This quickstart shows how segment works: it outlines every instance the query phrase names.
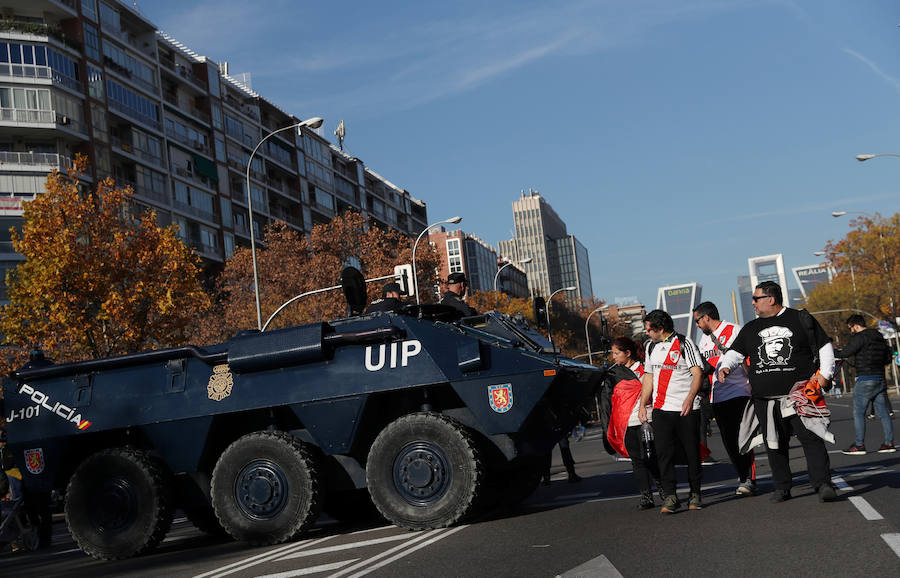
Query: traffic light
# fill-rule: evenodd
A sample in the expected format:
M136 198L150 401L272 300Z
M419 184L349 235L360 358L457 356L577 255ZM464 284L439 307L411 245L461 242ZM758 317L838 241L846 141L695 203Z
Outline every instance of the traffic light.
M538 296L533 298L533 310L536 327L540 329L547 329L547 311L545 299L542 297Z

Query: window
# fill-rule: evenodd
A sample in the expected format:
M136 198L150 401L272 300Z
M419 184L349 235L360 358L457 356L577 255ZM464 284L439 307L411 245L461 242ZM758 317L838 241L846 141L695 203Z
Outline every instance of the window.
M32 89L18 88L0 87L0 108L10 108L34 110L50 111L50 91L47 89Z
M450 273L459 272L463 272L463 271L459 239L448 239L446 244L447 246L447 250L449 269Z
M226 148L224 140L220 138L215 138L215 155L217 160L224 162L226 162Z
M98 62L101 60L100 41L97 29L92 25L86 22L83 25L83 32L84 36L85 52L88 57Z
M104 92L103 75L101 70L88 65L88 83L90 96L99 100L104 100L105 96Z
M102 1L99 3L100 19L103 26L111 28L115 32L119 32L121 29L119 12Z
M220 200L222 220L222 223L232 223L232 218L231 201L223 197Z
M87 17L94 21L98 20L97 19L97 0L81 0L81 6L82 14Z
M106 83L107 93L111 107L136 120L154 127L159 127L159 110L158 105L138 94L132 90L121 85L107 78Z
M211 105L212 115L212 119L214 127L220 130L224 129L223 113L221 105L214 103Z
M230 257L234 253L235 247L234 241L234 237L231 233L223 233L224 244L225 254L226 259Z
M156 78L152 68L111 42L104 42L102 51L107 65L117 72L131 78L135 78L152 87L156 87Z

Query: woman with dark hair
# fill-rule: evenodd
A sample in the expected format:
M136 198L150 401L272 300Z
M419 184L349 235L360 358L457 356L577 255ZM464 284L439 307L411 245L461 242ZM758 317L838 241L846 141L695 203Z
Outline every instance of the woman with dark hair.
M612 408L607 435L610 445L620 454L631 458L634 479L641 495L639 503L639 509L650 509L655 507L651 486L651 479L657 480L657 487L660 487L658 466L655 459L645 455L646 449L642 447L641 422L638 418L641 388L641 378L645 372L639 358L640 347L631 339L623 336L613 339L611 348L614 364L609 370L613 378Z

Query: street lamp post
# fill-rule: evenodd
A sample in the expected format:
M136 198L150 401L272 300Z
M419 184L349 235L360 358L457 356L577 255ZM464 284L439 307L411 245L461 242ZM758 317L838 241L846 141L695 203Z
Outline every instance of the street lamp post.
M255 237L250 179L250 174L253 158L257 151L264 142L274 135L281 132L293 129L299 129L304 126L315 129L322 125L323 119L319 117L314 117L273 131L266 135L256 146L253 150L249 158L246 171L247 201L251 246L251 255L253 274L255 297L256 311L258 326L258 330L262 331L263 326L262 322L257 263L255 248Z
M553 297L557 294L564 291L573 291L578 288L574 286L569 286L557 290L551 293L549 297L546 302L546 316L548 335L548 339L554 351L555 351L555 347L552 340L552 332L550 324L550 309Z
M856 307L858 310L859 304L857 289L855 279L855 275L853 266L853 262L849 255L845 253L843 255L846 257L850 267L852 286L853 289ZM813 254L816 256L822 256L826 255L826 251L815 251Z
M884 273L887 280L889 293L890 315L892 322L896 315L896 311L894 303L894 293L892 277L887 264L886 253L881 224L879 221L878 226L878 232L881 248ZM831 213L834 218L838 218L847 214L860 214L868 217L875 221L876 217L870 213L859 211L835 211ZM900 156L890 153L885 153L880 155L871 155L874 156ZM867 155L859 155L858 157Z
M507 267L513 264L515 261L511 260L498 269L497 273L495 274L493 286L495 293L498 289L498 280L500 272ZM516 262L519 265L529 264L532 260L531 256Z
M420 302L420 293L418 288L416 260L415 257L418 243L424 234L425 234L432 228L438 225L446 223L451 224L458 224L463 218L459 216L454 216L454 217L436 222L429 225L419 234L413 246L412 259L415 292L416 294L416 300L417 306Z
M589 359L589 363L592 364L592 352L591 347L588 330L588 324L590 319L593 314L601 311L603 307L598 307L589 313L585 321L585 334L587 346L587 354Z

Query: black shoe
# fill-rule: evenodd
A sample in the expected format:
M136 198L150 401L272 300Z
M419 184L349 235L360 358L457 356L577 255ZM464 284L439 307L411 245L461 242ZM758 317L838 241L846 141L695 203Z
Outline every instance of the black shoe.
M642 492L639 504L639 510L644 510L651 509L655 507L655 505L652 493L648 491L649 492Z
M792 497L789 489L787 490L780 490L776 489L770 498L770 501L774 503L780 503L788 500Z
M837 494L834 486L830 483L825 483L820 486L817 491L820 502L832 502L837 500Z
M547 486L551 484L549 477L544 477L542 480L542 485Z
M581 477L574 473L573 473L568 476L568 483L577 483L582 481Z

